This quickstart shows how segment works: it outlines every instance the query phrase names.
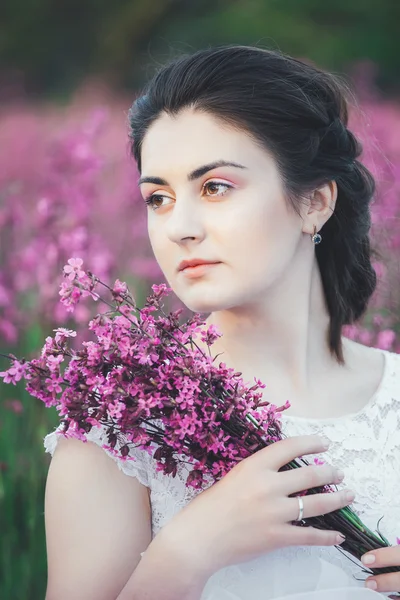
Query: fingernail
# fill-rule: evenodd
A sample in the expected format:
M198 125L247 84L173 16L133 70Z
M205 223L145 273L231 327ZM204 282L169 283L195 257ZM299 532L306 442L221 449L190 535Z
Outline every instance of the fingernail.
M353 490L347 490L345 494L346 500L350 502L352 502L355 498L355 494Z
M361 557L361 561L363 564L367 565L371 564L375 562L375 555L371 554L367 554Z
M341 470L337 470L336 475L337 475L337 479L341 481L344 479L345 475L345 473Z
M376 590L377 588L377 584L375 580L370 580L365 582L365 587L366 587L372 590Z
M321 440L322 447L326 449L330 448L331 442L328 437L323 436Z
M336 538L337 545L338 544L340 544L344 542L346 538L345 537L344 535L340 534L338 534Z

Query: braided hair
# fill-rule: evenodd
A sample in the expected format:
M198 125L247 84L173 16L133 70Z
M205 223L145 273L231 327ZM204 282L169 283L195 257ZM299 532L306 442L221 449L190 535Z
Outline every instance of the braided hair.
M191 107L216 116L231 125L245 130L274 156L281 175L287 201L298 214L304 196L332 180L336 181L338 193L334 212L321 229L323 243L316 246L315 250L330 320L327 342L332 353L343 365L342 326L353 323L363 315L376 286L376 274L371 263L372 252L369 235L371 225L370 204L375 192L375 183L372 175L358 159L363 147L348 127L348 101L352 95L347 85L336 76L280 52L253 47L232 45L206 49L179 57L160 69L149 82L142 96L136 99L129 113L130 134L132 141L132 153L141 171L141 148L146 131L162 112L175 116L182 108Z

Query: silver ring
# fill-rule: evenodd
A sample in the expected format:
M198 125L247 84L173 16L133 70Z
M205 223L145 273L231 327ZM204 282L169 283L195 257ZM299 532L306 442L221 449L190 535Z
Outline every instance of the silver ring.
M299 514L297 520L297 521L301 521L303 520L304 508L304 504L303 499L300 495L296 498L298 499L299 507Z

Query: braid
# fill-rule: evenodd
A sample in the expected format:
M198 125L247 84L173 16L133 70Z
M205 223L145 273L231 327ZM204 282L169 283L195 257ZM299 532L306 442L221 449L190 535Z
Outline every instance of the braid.
M367 308L368 302L376 287L376 275L371 262L370 232L371 220L369 206L375 192L375 183L371 174L365 166L356 159L362 152L361 144L338 117L331 125L321 144L319 159L326 165L330 161L337 174L335 178L338 190L338 195L335 210L332 216L324 225L321 232L325 243L316 246L316 255L321 274L326 299L331 318L329 333L329 343L331 350L341 347L341 329L343 325L353 323L361 317ZM338 358L343 363L343 354L340 350Z

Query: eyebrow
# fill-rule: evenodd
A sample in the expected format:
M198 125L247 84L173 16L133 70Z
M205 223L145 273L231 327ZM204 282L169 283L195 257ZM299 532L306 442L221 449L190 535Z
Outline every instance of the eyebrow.
M201 177L208 172L214 169L219 167L228 166L243 169L248 168L243 165L233 162L229 162L224 160L220 160L208 164L198 168L188 174L188 181L193 181ZM167 181L158 177L146 176L140 178L138 182L139 186L145 183L150 183L160 185L169 185Z

